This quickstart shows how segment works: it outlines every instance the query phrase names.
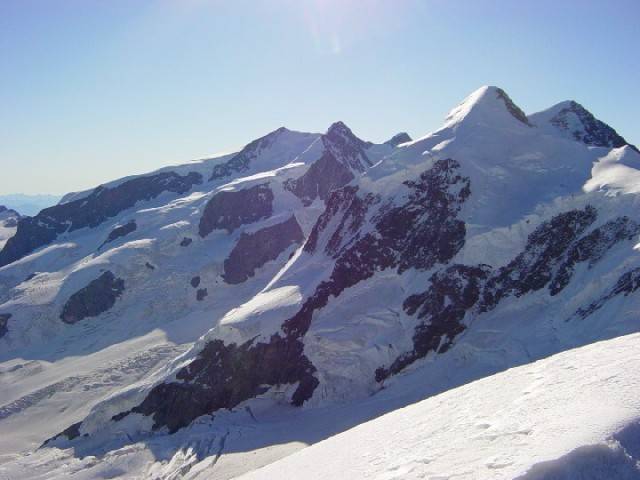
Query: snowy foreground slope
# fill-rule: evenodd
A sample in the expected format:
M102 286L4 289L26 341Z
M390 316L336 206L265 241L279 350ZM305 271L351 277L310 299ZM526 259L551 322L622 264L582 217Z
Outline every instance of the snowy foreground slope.
M59 204L13 222L0 253L0 478L232 478L277 461L297 451L362 424L375 429L376 418L428 398L482 385L471 382L569 350L577 355L608 344L599 342L640 332L640 213L640 152L575 101L564 102L529 117L498 87L481 87L450 112L442 128L414 141L403 133L380 145L362 140L339 121L322 134L297 132L282 128L252 142L238 152L116 180L88 191L67 194ZM562 444L571 449L586 445L581 437L572 437ZM611 391L617 392L616 375L627 373L611 367ZM602 413L605 431L620 418ZM515 443L501 453L514 455ZM557 448L548 459L565 455Z
M403 479L606 479L639 479L640 475L640 358L638 351L640 335L634 334L569 351L474 382L397 410L312 446L243 477L247 479L297 478L316 479L336 478Z

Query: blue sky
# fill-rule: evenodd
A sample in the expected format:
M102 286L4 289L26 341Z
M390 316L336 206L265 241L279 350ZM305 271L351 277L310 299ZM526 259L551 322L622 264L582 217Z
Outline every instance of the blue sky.
M88 188L112 179L237 148L283 125L296 130L323 131L335 120L343 120L364 140L383 141L402 129L417 137L439 127L447 111L484 83L501 86L528 114L566 99L576 99L633 143L640 143L640 28L640 1L636 0L465 0L162 0L0 0L0 193L61 193Z

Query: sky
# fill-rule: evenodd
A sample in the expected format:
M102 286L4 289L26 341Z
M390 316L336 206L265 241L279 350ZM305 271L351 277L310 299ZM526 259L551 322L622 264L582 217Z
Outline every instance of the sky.
M342 120L362 139L381 142L402 130L417 138L439 127L448 111L481 85L500 85L527 114L543 109L563 100L575 99L629 140L640 145L640 0L195 0L0 0L0 193L62 193L86 189L120 177L237 149L280 126L303 131L324 132L333 121Z

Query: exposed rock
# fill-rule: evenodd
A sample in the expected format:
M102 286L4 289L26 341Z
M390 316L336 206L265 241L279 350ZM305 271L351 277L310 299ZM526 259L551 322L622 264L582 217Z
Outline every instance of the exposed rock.
M185 237L181 240L180 245L181 247L185 247L189 246L192 242L193 240L189 237Z
M150 263L148 262L146 262L145 265L148 269L153 270L155 270L156 267Z
M127 223L123 225L114 228L109 234L107 238L103 243L101 247L108 243L109 243L119 238L127 235L131 233L137 229L137 225L135 221L136 220L132 220Z
M247 399L265 392L269 386L300 382L292 402L297 405L301 404L307 396L307 392L314 389L318 381L313 375L315 369L302 353L303 347L301 342L284 339L278 335L274 335L269 343L256 343L249 341L241 345L233 344L226 345L220 340L215 340L208 343L199 354L196 359L177 373L176 377L179 382L163 383L153 388L141 404L131 410L154 418L154 430L166 426L171 434L200 416L223 408L230 409Z
M294 215L282 223L271 226L249 234L243 233L228 257L224 262L224 280L231 285L241 283L254 276L256 270L264 265L269 261L274 260L284 251L292 245L302 243L304 235Z
M607 302L617 296L622 295L627 296L640 288L640 268L636 268L623 274L617 281L613 288L606 294L586 307L578 309L575 315L583 319L590 315L602 307Z
M207 288L200 288L202 289L198 289L196 293L196 297L197 301L201 301L205 299L204 298L208 296L208 292Z
M414 349L402 354L387 368L381 367L375 373L376 381L380 382L392 374L396 374L417 360L423 358L430 352L443 353L449 349L453 342L454 338L466 329L463 320L467 311L471 309L479 299L484 282L489 276L491 269L485 265L473 266L453 265L432 275L429 281L429 287L425 292L411 296L405 300L403 307L407 314L413 315L417 312L417 317L423 321L417 325L413 337Z
M564 106L550 121L558 129L570 132L574 139L588 145L612 148L613 147L617 148L628 144L626 140L622 137L611 127L605 123L597 119L587 110L581 105L574 101L567 101ZM572 117L576 118L579 122L579 127L572 121ZM634 150L639 151L635 146L630 145Z
M24 217L19 220L16 234L8 240L0 254L0 267L9 264L48 244L56 239L58 235L87 227L96 227L108 219L133 206L139 201L152 199L164 192L183 194L190 190L194 185L202 183L202 176L194 171L182 177L173 172L165 172L153 175L137 177L113 187L99 186L88 196L44 209L34 217Z
M244 147L241 151L226 162L215 166L209 179L210 181L233 175L233 174L248 170L251 164L258 156L261 150L268 148L273 144L280 134L287 131L285 127L282 127L250 143Z
M78 422L73 424L64 430L60 433L46 440L41 446L41 448L47 446L59 438L64 437L68 439L68 440L72 440L80 436L80 427L83 422Z
M116 300L124 292L124 280L118 278L110 271L106 271L101 275L92 281L86 286L72 295L64 306L60 317L65 323L72 324L89 317L94 317L112 308Z
M519 297L527 293L542 289L551 281L554 267L558 265L568 247L596 220L597 212L595 208L588 206L583 210L574 210L557 215L550 220L541 224L530 234L524 251L507 265L499 269L488 281L484 291L480 311L488 311L492 309L506 296L514 296Z
M412 140L412 138L405 132L400 132L385 142L384 143L391 146L396 147L401 144L409 142L413 141Z
M575 266L580 263L589 261L589 268L602 258L606 252L616 244L622 241L633 239L639 232L640 228L637 223L624 216L608 222L597 228L574 243L570 248L567 253L565 261L561 264L555 276L549 286L550 294L555 295L565 288L571 279Z
M194 276L190 281L190 283L193 288L197 288L200 284L201 278L200 280L200 276Z
M497 88L496 91L497 96L504 101L507 109L511 114L515 118L526 125L531 127L529 120L526 115L511 99L503 89Z
M284 186L302 200L304 205L309 205L317 198L326 200L330 192L349 183L354 177L354 172L362 172L372 164L364 151L370 145L356 137L342 122L337 122L330 127L327 133L321 137L324 147L323 155L310 166L306 173L297 179L287 181Z
M0 338L2 338L8 331L8 322L12 316L12 314L10 313L0 313Z
M201 237L205 237L215 229L226 229L229 234L241 225L252 223L264 218L268 218L272 213L273 194L267 183L236 191L222 191L213 196L205 206L199 225L199 233Z

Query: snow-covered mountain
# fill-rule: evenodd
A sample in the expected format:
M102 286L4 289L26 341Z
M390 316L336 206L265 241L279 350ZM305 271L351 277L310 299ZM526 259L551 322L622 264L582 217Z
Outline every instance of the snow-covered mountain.
M449 113L442 128L414 141L404 132L381 144L364 141L339 121L321 135L280 129L250 143L239 152L117 180L89 191L70 194L35 216L21 218L0 253L0 448L0 474L49 478L141 477L162 478L231 478L282 458L303 447L370 420L364 426L335 439L268 468L299 477L308 457L330 464L332 449L370 435L383 443L386 418L371 419L418 401L411 412L438 412L448 418L471 407L449 402L462 390L464 398L498 390L545 367L578 395L591 393L578 377L573 384L561 373L567 362L550 360L462 387L469 382L576 347L594 362L602 348L585 345L640 331L636 291L640 283L639 234L640 152L576 102L565 102L529 117L498 87L482 87ZM465 467L474 478L512 478L538 463L534 454L514 462L518 467L493 476L472 461ZM567 436L564 447L539 456L550 460L584 444L593 431ZM460 465L417 463L410 475L453 474ZM636 336L625 337L625 358L601 357L630 362ZM611 416L601 423L612 436L620 417ZM626 421L640 416L637 405L629 402ZM427 427L408 436L440 427L426 418ZM460 425L459 434L468 440L468 432ZM486 409L502 403L498 396ZM343 478L359 476L348 469Z

